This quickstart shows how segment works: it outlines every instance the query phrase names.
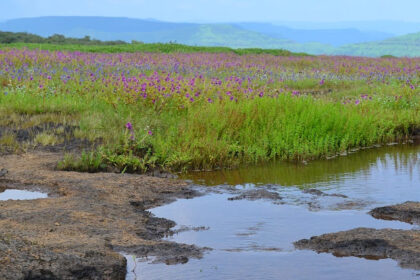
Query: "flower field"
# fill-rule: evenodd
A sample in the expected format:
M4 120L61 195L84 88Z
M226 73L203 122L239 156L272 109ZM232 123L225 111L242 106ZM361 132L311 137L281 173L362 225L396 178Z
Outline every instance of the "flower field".
M332 156L349 150L384 143L407 140L420 126L420 58L377 58L310 56L276 56L267 54L201 53L90 53L60 51L48 51L6 48L0 50L0 127L16 127L1 134L0 145L14 146L17 150L42 145L55 145L64 141L61 137L84 139L95 144L80 157L68 154L61 164L61 168L94 171L112 166L120 171L143 172L155 168L172 170L211 169L258 163L271 160L306 160ZM17 130L46 124L57 128L58 124L75 128L67 135L53 129L24 143L17 141Z

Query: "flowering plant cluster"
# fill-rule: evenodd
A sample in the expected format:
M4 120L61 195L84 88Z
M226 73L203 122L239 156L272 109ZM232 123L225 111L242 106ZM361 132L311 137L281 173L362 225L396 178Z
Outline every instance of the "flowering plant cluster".
M301 96L308 92L299 88L299 84L306 81L309 87L320 90L345 83L359 83L392 86L398 91L419 92L420 68L420 58L381 59L377 58L331 57L286 57L267 55L239 55L224 53L218 54L206 53L184 54L177 53L171 54L139 53L102 54L71 52L8 49L0 51L0 87L6 95L11 89L24 88L26 93L42 95L72 94L85 95L90 94L113 103L139 104L154 107L159 110L167 106L172 106L183 109L196 104L212 104L216 102L239 102L244 99L265 98L276 98L281 94L289 94L293 96ZM361 99L350 102L358 105Z

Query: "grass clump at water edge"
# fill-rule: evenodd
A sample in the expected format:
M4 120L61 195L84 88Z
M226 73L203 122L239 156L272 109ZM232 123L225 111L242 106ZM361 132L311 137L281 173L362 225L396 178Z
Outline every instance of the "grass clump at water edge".
M93 150L87 150L78 157L67 155L58 168L91 172L108 170L143 173L157 168L172 171L221 168L247 164L253 164L276 159L297 161L327 157L350 149L407 139L420 125L419 77L415 70L420 61L413 59L371 59L336 57L281 57L264 54L259 55L213 54L208 53L188 54L97 54L35 51L27 50L0 50L0 70L3 74L0 78L0 126L27 128L38 127L48 122L55 131L43 131L33 138L42 145L54 145L61 142L51 136L62 134L65 129L55 124L63 123L75 128L70 136L101 144Z

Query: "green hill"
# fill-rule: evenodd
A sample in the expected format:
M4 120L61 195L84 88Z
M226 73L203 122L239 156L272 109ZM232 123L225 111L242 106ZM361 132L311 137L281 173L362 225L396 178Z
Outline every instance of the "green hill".
M355 44L346 45L339 48L333 53L338 54L349 55L366 56L372 56L374 57L386 55L401 56L416 57L420 57L420 32L396 37L380 41L374 42Z
M110 44L121 42L141 41L145 43L166 43L170 42L193 46L220 46L234 48L249 48L284 49L294 52L302 52L311 54L373 56L391 55L398 56L420 56L420 33L416 33L377 41L350 44L334 47L332 42L349 42L363 38L371 39L377 36L386 36L382 34L372 34L358 32L353 29L333 30L312 30L285 29L280 26L263 24L214 24L176 23L151 20L105 17L40 17L9 20L0 24L0 30L15 32L27 32L46 37L58 34L73 38L91 38L106 41ZM51 44L62 39L53 37ZM351 37L348 41L345 37Z
M288 39L280 38L275 38L265 34L243 28L234 24L210 24L176 23L136 19L122 18L96 17L42 17L38 18L27 18L11 20L0 24L0 30L16 32L28 32L46 37L56 34L62 34L68 37L79 38L86 36L96 39L107 41L123 40L129 42L133 40L140 41L147 43L168 42L174 42L196 46L223 46L235 48L258 48L287 49L294 52L305 52L309 51L313 54L325 54L332 51L333 47L327 44L317 43L299 43Z

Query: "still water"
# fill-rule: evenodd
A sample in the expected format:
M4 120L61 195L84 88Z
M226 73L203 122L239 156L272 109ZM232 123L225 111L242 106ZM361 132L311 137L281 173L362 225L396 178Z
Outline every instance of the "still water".
M343 279L420 279L420 271L400 268L396 261L390 259L374 260L352 257L339 258L327 253L320 254L305 250L296 250L293 245L294 241L320 234L352 229L358 227L408 229L420 230L419 226L395 221L385 221L372 218L367 212L375 207L420 200L420 147L415 145L403 145L367 150L330 160L316 161L306 164L274 163L262 166L228 171L206 172L189 174L187 178L200 185L198 189L206 191L207 195L188 200L182 198L171 204L152 209L154 215L176 221L177 226L206 227L201 231L184 231L167 238L171 241L213 248L201 260L190 259L188 263L176 265L152 264L153 259L135 259L128 257L128 279ZM229 200L228 198L235 196L234 192L261 188L276 192L283 198L279 201L261 200ZM303 191L308 188L320 190L324 193L320 195Z
M47 198L49 194L39 192L29 191L23 190L9 189L4 190L6 191L0 192L0 201L13 200L30 200L43 198Z

